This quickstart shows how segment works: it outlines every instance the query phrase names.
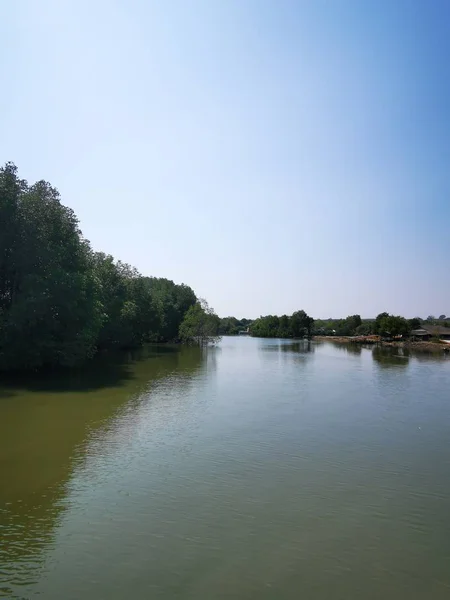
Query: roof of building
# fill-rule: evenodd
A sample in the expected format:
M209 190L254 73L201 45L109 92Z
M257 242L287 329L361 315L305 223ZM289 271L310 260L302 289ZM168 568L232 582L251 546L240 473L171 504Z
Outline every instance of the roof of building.
M427 331L429 334L434 335L450 335L450 328L446 327L432 325L422 324L422 329Z
M411 331L411 335L416 336L432 335L430 333L430 332L424 329L416 329Z

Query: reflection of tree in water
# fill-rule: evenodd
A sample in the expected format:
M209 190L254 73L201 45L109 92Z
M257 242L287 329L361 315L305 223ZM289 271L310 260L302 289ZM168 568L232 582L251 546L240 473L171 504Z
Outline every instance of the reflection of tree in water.
M330 342L333 344L333 348L335 348L339 351L349 354L357 355L361 355L363 349L368 347L359 343L345 342Z
M129 403L151 390L156 383L167 378L180 389L191 383L194 377L204 369L214 368L214 359L202 353L199 347L166 346L147 347L136 353L110 355L98 358L87 369L17 380L10 378L0 387L0 479L0 529L3 533L0 548L0 561L3 581L0 585L0 597L22 598L21 586L31 586L38 577L45 557L45 548L52 543L54 530L64 511L68 484L77 465L83 462L89 440L116 419Z
M372 354L375 361L382 367L406 367L409 363L410 359L420 362L440 362L449 360L449 357L443 352L432 352L418 351L403 347L375 346Z
M263 343L259 346L258 350L265 352L278 352L302 354L306 354L313 353L315 350L314 344L307 340L303 340L287 341L279 339L272 340L268 343L266 338Z
M361 355L363 349L361 344L355 343L351 343L347 344L347 349L346 349L349 354L357 355Z
M410 353L407 348L391 347L375 346L372 351L372 355L374 360L380 367L385 368L407 367L409 363Z
M427 363L432 362L439 362L446 361L450 360L450 356L443 351L441 352L430 352L416 351L412 351L411 354L415 361Z
M309 354L315 352L315 348L311 341L297 341L290 343L280 344L279 350L283 352L287 352L299 354Z

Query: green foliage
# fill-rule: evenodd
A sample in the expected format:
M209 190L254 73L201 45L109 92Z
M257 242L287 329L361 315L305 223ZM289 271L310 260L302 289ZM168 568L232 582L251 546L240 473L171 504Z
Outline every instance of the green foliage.
M400 316L388 315L382 317L379 322L379 334L383 336L387 336L392 337L403 335L408 335L410 331L410 325L408 321L404 318Z
M315 335L333 335L344 336L369 335L373 334L374 320L362 320L360 315L352 315L344 319L338 319L316 320L314 330Z
M354 334L358 336L365 336L372 335L373 331L373 323L368 321L364 321L360 325L356 327Z
M421 328L421 321L420 319L416 317L417 318L409 319L408 321L410 329L411 330L417 329Z
M249 326L253 321L249 319L238 319L234 317L226 317L220 319L219 330L219 335L237 335L241 332L245 332Z
M73 365L93 355L97 338L102 322L102 312L95 278L90 265L90 247L81 235L76 218L71 210L61 205L58 192L47 183L42 181L30 186L18 179L15 167L7 165L0 172L0 223L8 222L15 235L2 235L0 242L2 285L0 300L0 368L5 369L17 368L30 369L54 365Z
M185 315L190 308L196 304L197 300L195 293L190 287L184 284L179 285L170 280L162 278L154 278L146 277L144 280L152 299L153 305L157 313L158 319L158 328L149 341L166 341L179 339L179 329Z
M250 332L252 336L257 337L279 337L279 317L271 315L261 317L255 320L250 327Z
M312 336L314 320L305 313L306 312L302 310L293 313L291 317L284 315L281 317L270 315L258 318L250 326L250 332L252 336L257 337L289 338L306 337L310 338Z
M362 322L360 315L352 315L343 320L337 325L336 330L336 334L340 336L351 336L357 334L357 328L361 326Z
M383 319L389 316L389 313L385 312L381 312L383 313L378 314L376 318L373 326L373 330L374 334L379 335L381 330L381 323Z
M291 337L292 332L291 327L291 320L288 315L284 315L279 318L278 331L278 337L284 338L288 338Z
M45 368L76 365L93 356L98 348L133 347L148 341L167 341L178 339L178 331L186 313L196 302L195 294L189 286L175 284L169 280L143 277L132 267L102 253L93 253L88 242L83 238L73 211L61 204L59 192L43 180L31 186L18 178L16 166L8 162L0 171L0 370Z
M314 335L322 335L331 336L335 334L336 328L341 320L336 320L329 318L331 319L319 319L315 320L314 327Z
M218 334L220 321L219 317L215 313L209 306L205 300L199 300L194 305L190 306L180 326L179 335L184 342L202 345L216 342L221 338Z
M293 313L290 320L290 329L293 337L306 337L311 338L314 323L314 319L308 316L304 310L300 310Z

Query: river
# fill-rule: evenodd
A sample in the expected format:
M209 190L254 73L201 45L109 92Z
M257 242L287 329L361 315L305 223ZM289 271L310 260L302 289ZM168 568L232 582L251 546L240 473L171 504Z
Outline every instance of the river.
M0 597L13 599L76 600L183 599L369 600L373 599L446 600L450 599L450 359L400 355L398 351L314 343L227 337L217 347L204 350L175 346L156 346L139 353L99 359L84 371L0 383Z

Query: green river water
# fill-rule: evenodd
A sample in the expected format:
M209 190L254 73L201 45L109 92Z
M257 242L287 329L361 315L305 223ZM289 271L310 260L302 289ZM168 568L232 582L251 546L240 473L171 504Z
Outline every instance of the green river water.
M223 339L217 348L152 347L136 355L123 355L95 361L86 371L0 382L0 597L13 599L78 600L186 599L427 600L450 600L450 358L400 355L390 350L240 337Z

